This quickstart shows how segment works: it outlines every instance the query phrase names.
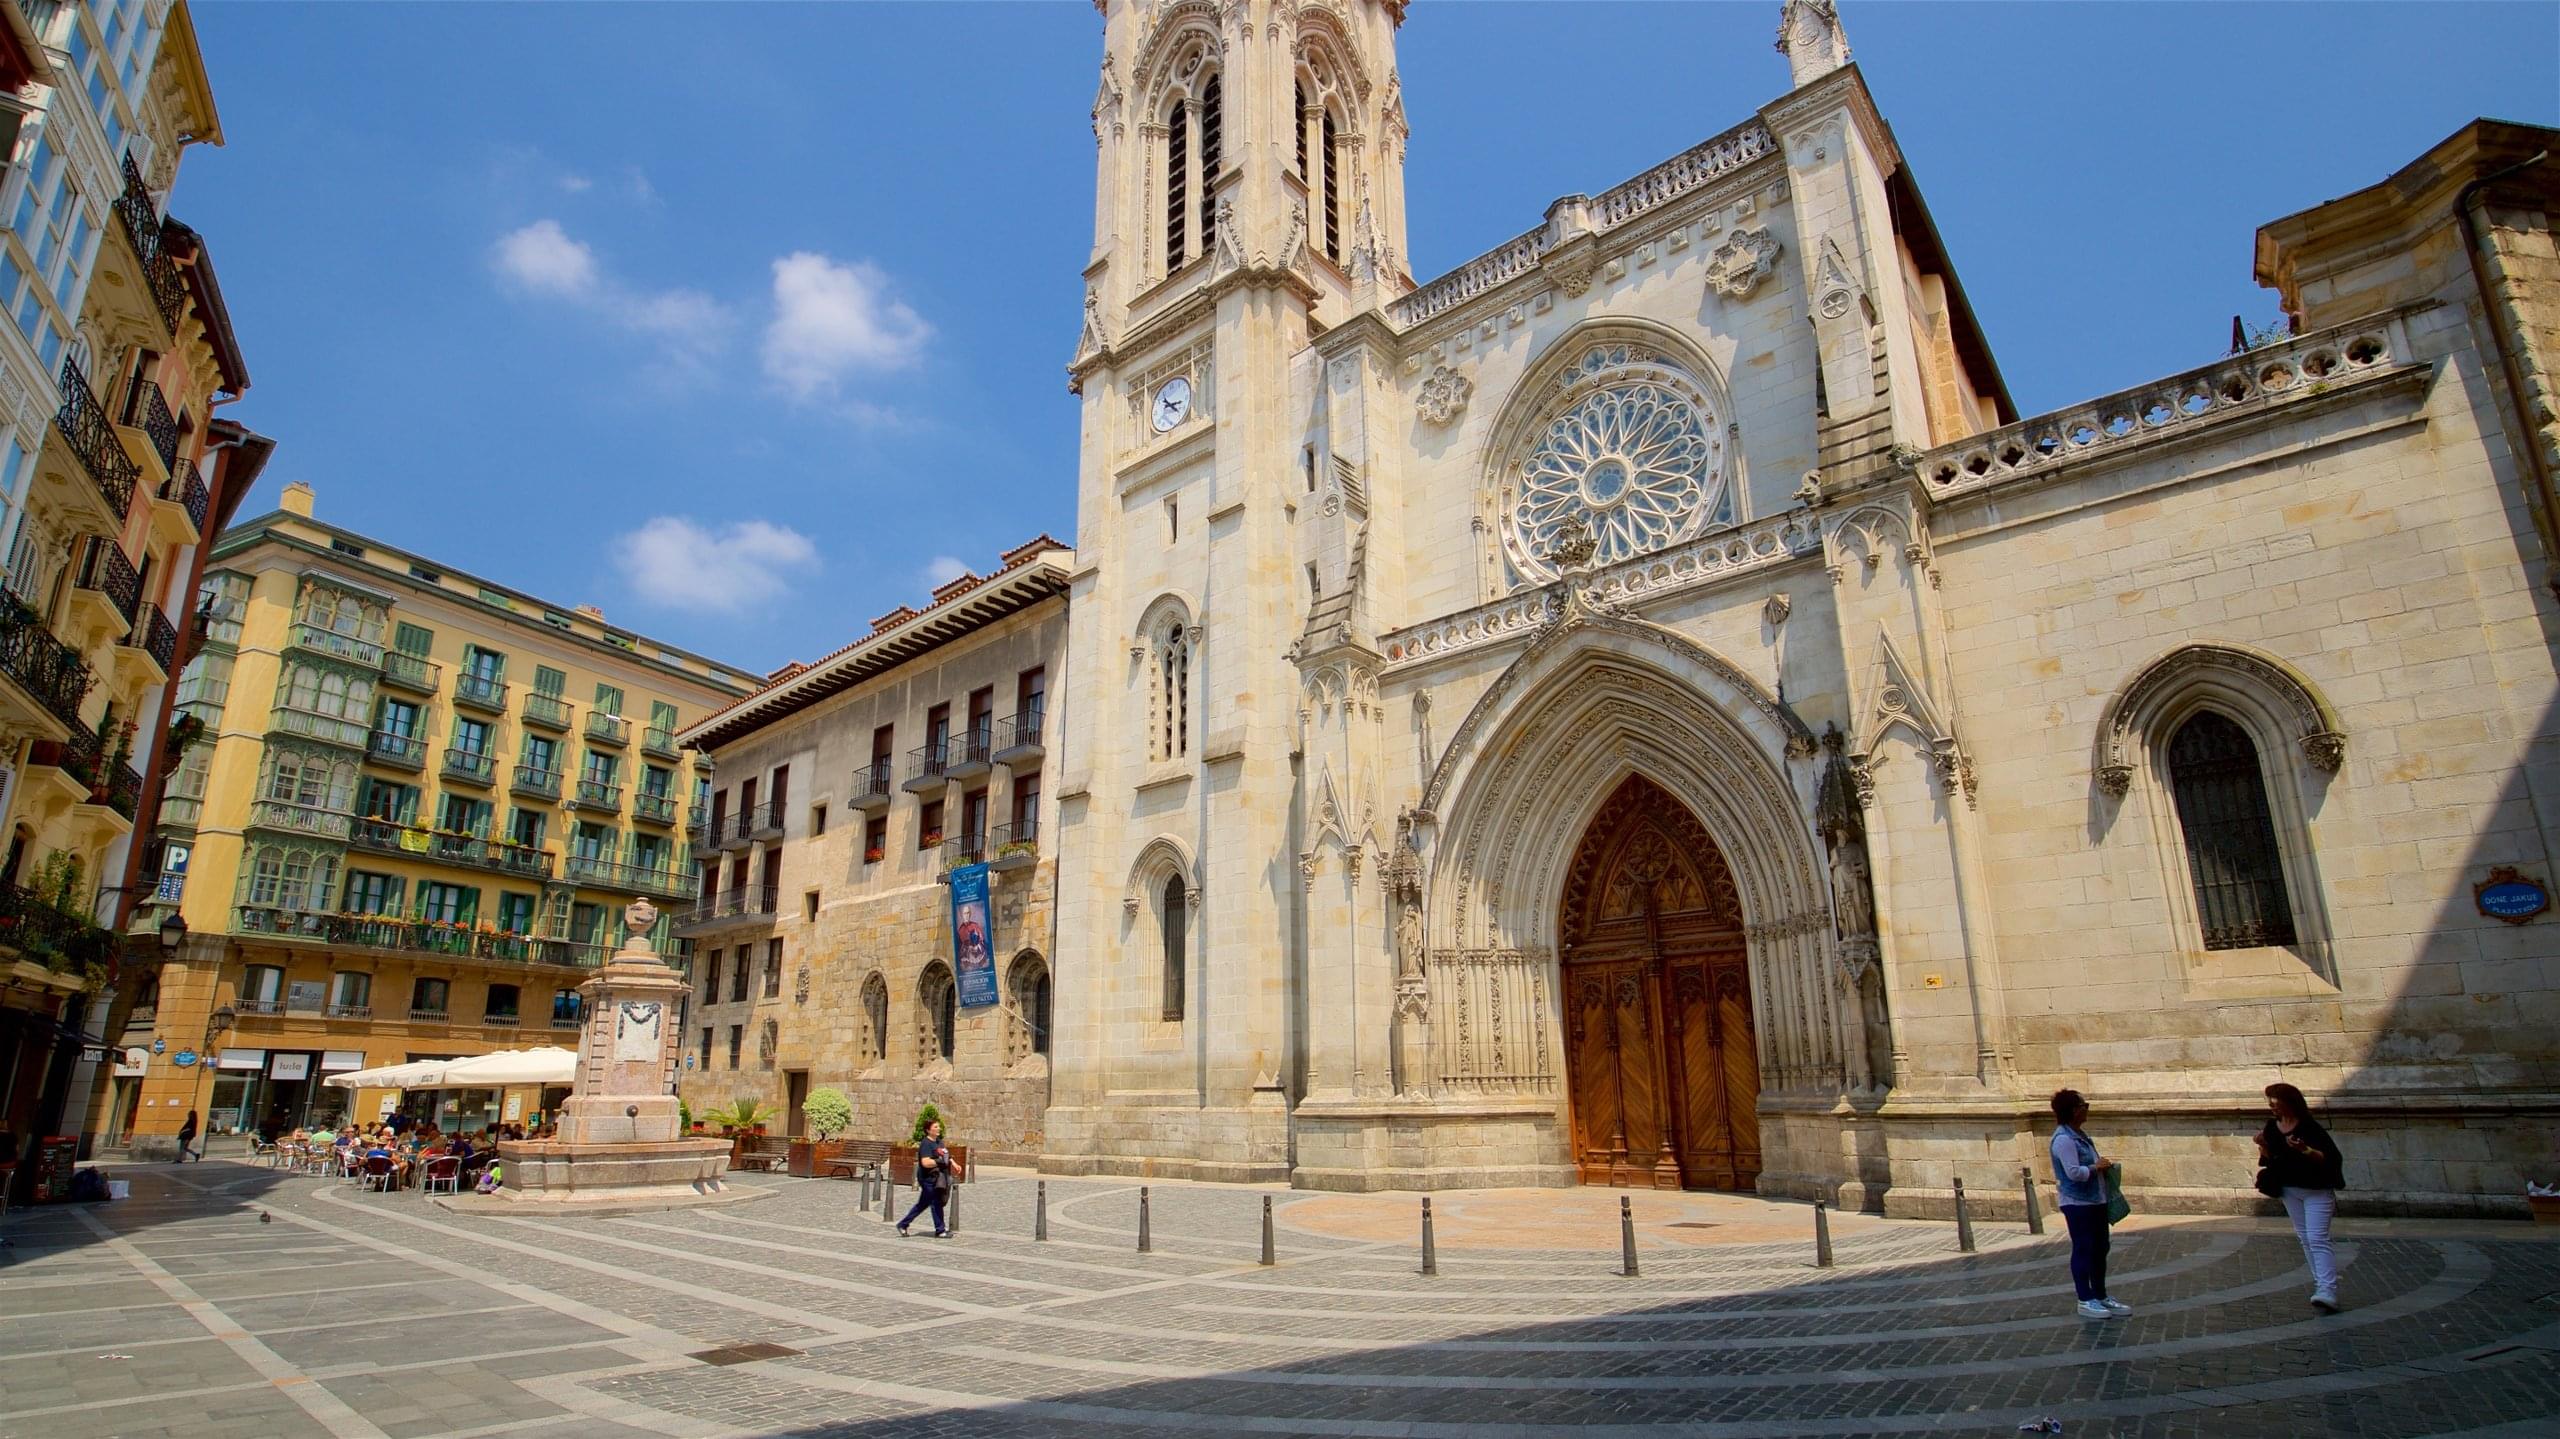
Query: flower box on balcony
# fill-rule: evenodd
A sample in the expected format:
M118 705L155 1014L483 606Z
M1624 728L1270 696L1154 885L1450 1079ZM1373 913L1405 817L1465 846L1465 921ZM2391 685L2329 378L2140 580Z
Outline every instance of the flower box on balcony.
M864 857L866 863L881 863L885 857L885 849L878 847L873 847L865 850Z

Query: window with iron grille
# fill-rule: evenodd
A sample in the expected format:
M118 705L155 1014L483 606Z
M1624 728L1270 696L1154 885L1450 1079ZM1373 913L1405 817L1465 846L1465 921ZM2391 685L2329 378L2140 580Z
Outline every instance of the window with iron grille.
M1166 172L1166 262L1168 272L1180 268L1186 257L1185 236L1188 166L1188 104L1178 97L1173 104L1168 123L1168 148Z
M2170 778L2206 950L2290 945L2296 941L2296 930L2284 879L2283 866L2255 745L2239 724L2219 713L2204 709L2185 721L2173 735L2168 750Z
M1200 144L1201 163L1198 190L1198 235L1201 252L1208 253L1214 246L1214 192L1222 161L1222 93L1220 77L1212 74L1203 88L1201 99Z

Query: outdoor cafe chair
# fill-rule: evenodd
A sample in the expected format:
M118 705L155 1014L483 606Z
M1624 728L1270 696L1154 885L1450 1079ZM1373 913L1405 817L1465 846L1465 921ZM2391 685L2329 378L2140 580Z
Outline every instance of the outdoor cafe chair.
M252 1159L264 1158L271 1169L282 1163L282 1153L279 1146L274 1142L262 1139L254 1139L251 1154Z
M387 1156L373 1154L362 1161L361 1178L364 1188L388 1193L394 1186L396 1173L396 1163Z
M457 1156L443 1155L425 1161L422 1173L421 1193L430 1195L440 1192L459 1195L461 1163Z

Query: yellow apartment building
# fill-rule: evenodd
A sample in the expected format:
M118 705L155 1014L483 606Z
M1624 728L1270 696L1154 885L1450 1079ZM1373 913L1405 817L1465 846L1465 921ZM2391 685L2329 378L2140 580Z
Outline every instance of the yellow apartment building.
M377 1065L574 1041L581 983L618 942L617 915L638 894L670 913L697 887L687 821L707 778L675 742L678 731L756 687L760 677L609 625L597 609L563 607L315 519L310 487L287 485L281 510L237 524L216 541L199 597L205 643L180 680L179 706L205 733L170 777L160 810L160 876L138 930L176 909L186 928L119 1043L149 1061L117 1076L108 1131L144 1154L163 1147L191 1108L217 1133L383 1112L392 1095L325 1088L327 1075ZM448 1125L533 1121L556 1096L524 1091L445 1097L433 1117ZM678 954L662 920L660 952Z

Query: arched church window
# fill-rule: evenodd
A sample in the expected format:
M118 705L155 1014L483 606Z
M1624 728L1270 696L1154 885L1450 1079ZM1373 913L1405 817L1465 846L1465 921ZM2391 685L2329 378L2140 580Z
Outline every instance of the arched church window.
M1012 1000L1007 1059L1017 1061L1031 1054L1047 1054L1050 1050L1050 975L1045 961L1036 951L1025 951L1016 957L1008 975L1007 988Z
M2206 950L2291 945L2296 931L2257 749L2247 732L2229 717L2209 709L2198 711L2179 726L2168 745L2168 768Z
M1524 583L1548 583L1560 573L1555 551L1570 535L1589 540L1588 563L1601 566L1683 543L1731 515L1718 395L1681 365L1636 343L1606 342L1585 347L1566 364L1552 405L1525 427L1500 480L1502 538L1512 569Z
M1168 145L1166 163L1166 263L1168 273L1181 267L1187 256L1185 244L1189 139L1188 102L1178 96L1173 102L1168 122Z
M1162 1018L1171 1022L1184 1019L1188 910L1188 890L1181 876L1175 875L1166 879L1160 894L1159 921L1163 954L1163 995Z
M1162 620L1154 646L1155 693L1152 699L1154 730L1151 740L1152 758L1158 761L1182 759L1188 753L1189 668L1191 657L1188 630L1182 615L1176 614Z
M1323 177L1323 233L1325 254L1338 264L1342 259L1339 153L1335 119L1328 109L1321 119L1321 141Z
M1307 119L1309 104L1305 81L1301 78L1296 82L1292 115L1296 134L1296 165L1302 179L1307 176L1309 151Z
M1214 192L1222 161L1222 90L1220 77L1212 73L1202 87L1200 102L1200 161L1198 183L1198 237L1201 253L1209 253L1214 247Z
M926 971L919 985L919 1061L926 1064L953 1058L956 1046L956 996L952 972L947 963L937 960Z
M863 1028L860 1038L860 1058L868 1064L886 1059L885 1042L888 1019L888 993L885 979L875 971L864 982L861 992L861 1009Z

